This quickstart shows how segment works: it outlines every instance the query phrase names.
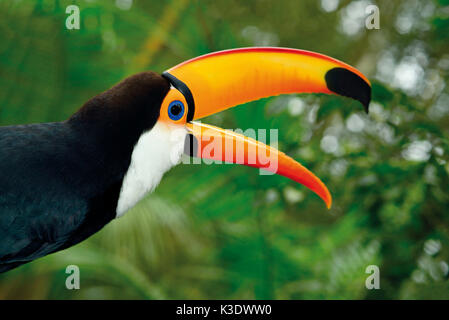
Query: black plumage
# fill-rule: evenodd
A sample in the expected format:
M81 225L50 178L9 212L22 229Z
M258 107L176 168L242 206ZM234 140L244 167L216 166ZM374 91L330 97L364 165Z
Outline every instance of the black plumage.
M158 74L150 72L146 72L129 77L115 86L91 99L66 122L0 127L0 273L50 253L64 249L82 241L99 230L116 216L116 207L123 179L129 167L133 148L143 132L152 128L158 119L161 104L170 87L169 82Z

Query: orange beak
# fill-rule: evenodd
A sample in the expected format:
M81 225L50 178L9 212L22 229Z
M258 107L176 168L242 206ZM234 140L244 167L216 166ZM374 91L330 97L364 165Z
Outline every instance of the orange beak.
M291 93L316 93L339 94L360 101L367 112L371 96L371 87L366 77L354 68L335 59L316 53L294 49L266 47L267 48L247 48L230 50L213 53L189 60L170 69L162 74L185 96L188 105L187 126L190 133L186 146L186 151L189 155L202 158L242 164L263 169L286 177L306 186L320 196L330 209L332 201L330 193L320 179L300 164L283 153L258 141L236 133L205 124L191 123L192 120L202 118L240 104L266 97Z

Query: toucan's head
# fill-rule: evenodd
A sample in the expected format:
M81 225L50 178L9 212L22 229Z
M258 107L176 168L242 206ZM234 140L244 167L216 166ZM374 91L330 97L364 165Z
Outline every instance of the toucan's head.
M124 178L117 210L119 216L131 207L147 192L154 188L168 169L179 162L184 151L193 156L243 164L273 171L308 187L324 200L327 206L331 206L331 196L325 185L312 173L300 164L283 153L262 143L235 133L194 121L246 102L275 95L293 93L322 93L342 95L360 101L367 112L371 96L371 87L366 77L353 67L332 58L316 53L294 49L266 47L268 48L246 48L223 51L209 54L183 62L159 75L152 73L144 73L127 79L115 87L115 91L99 99L102 105L117 105L117 111L113 117L126 125L117 132L117 139L126 139L132 150L131 162ZM274 170L265 162L261 161L257 155L264 152L277 162ZM100 116L100 112L80 109L75 117L83 118L83 113L91 112ZM221 147L211 152L210 143L218 141Z

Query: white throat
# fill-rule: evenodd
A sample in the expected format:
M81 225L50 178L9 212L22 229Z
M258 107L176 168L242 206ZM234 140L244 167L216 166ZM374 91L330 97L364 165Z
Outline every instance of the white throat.
M142 134L134 148L131 159L131 163L125 176L122 185L116 211L116 217L120 217L131 208L149 192L153 191L159 183L164 173L180 162L183 153L185 137L187 132L184 126L176 126L158 121L152 129Z

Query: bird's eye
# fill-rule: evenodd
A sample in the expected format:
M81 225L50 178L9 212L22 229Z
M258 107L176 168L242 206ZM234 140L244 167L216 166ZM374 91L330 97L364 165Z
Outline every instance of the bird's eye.
M182 118L184 114L184 104L180 101L176 100L171 102L168 108L168 114L171 120L177 121L178 120Z

